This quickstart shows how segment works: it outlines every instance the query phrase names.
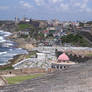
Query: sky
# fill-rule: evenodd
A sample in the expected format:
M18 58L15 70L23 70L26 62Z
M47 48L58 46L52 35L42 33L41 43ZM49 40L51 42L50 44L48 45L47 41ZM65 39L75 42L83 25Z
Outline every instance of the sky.
M87 20L92 20L92 0L0 0L0 20L13 19L17 16L17 17L21 18L26 17L34 19L41 19L45 20L56 19L67 21L67 20L70 21L74 21L78 20L85 21L83 20L89 21Z

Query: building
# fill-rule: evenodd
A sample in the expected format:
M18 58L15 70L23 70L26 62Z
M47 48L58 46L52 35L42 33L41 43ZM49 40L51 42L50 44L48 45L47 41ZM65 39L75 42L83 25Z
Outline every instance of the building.
M54 27L48 27L47 29L49 32L49 34L52 34L56 32L56 28Z
M20 21L18 17L15 17L15 24L18 24Z
M58 61L61 62L68 62L70 60L68 56L64 53L62 54L58 57Z

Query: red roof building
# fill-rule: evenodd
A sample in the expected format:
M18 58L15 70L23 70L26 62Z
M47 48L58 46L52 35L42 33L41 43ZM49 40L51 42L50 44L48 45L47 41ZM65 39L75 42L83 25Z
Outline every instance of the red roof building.
M63 62L68 61L70 60L68 56L64 53L62 54L58 57L58 60Z

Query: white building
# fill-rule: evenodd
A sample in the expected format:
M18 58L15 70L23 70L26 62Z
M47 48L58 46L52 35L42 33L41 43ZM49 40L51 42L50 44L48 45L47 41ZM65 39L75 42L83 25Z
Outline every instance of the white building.
M41 60L45 60L45 56L47 56L43 53L37 53L37 59Z

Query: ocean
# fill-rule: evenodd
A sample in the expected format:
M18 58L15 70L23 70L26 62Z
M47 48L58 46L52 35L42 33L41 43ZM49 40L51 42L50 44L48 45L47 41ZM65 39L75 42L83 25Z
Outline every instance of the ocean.
M8 60L13 59L14 56L22 54L26 54L27 52L27 51L21 48L16 48L16 45L18 45L14 42L6 39L6 37L11 35L11 33L9 32L5 32L2 30L0 30L0 65L3 65L8 63Z

